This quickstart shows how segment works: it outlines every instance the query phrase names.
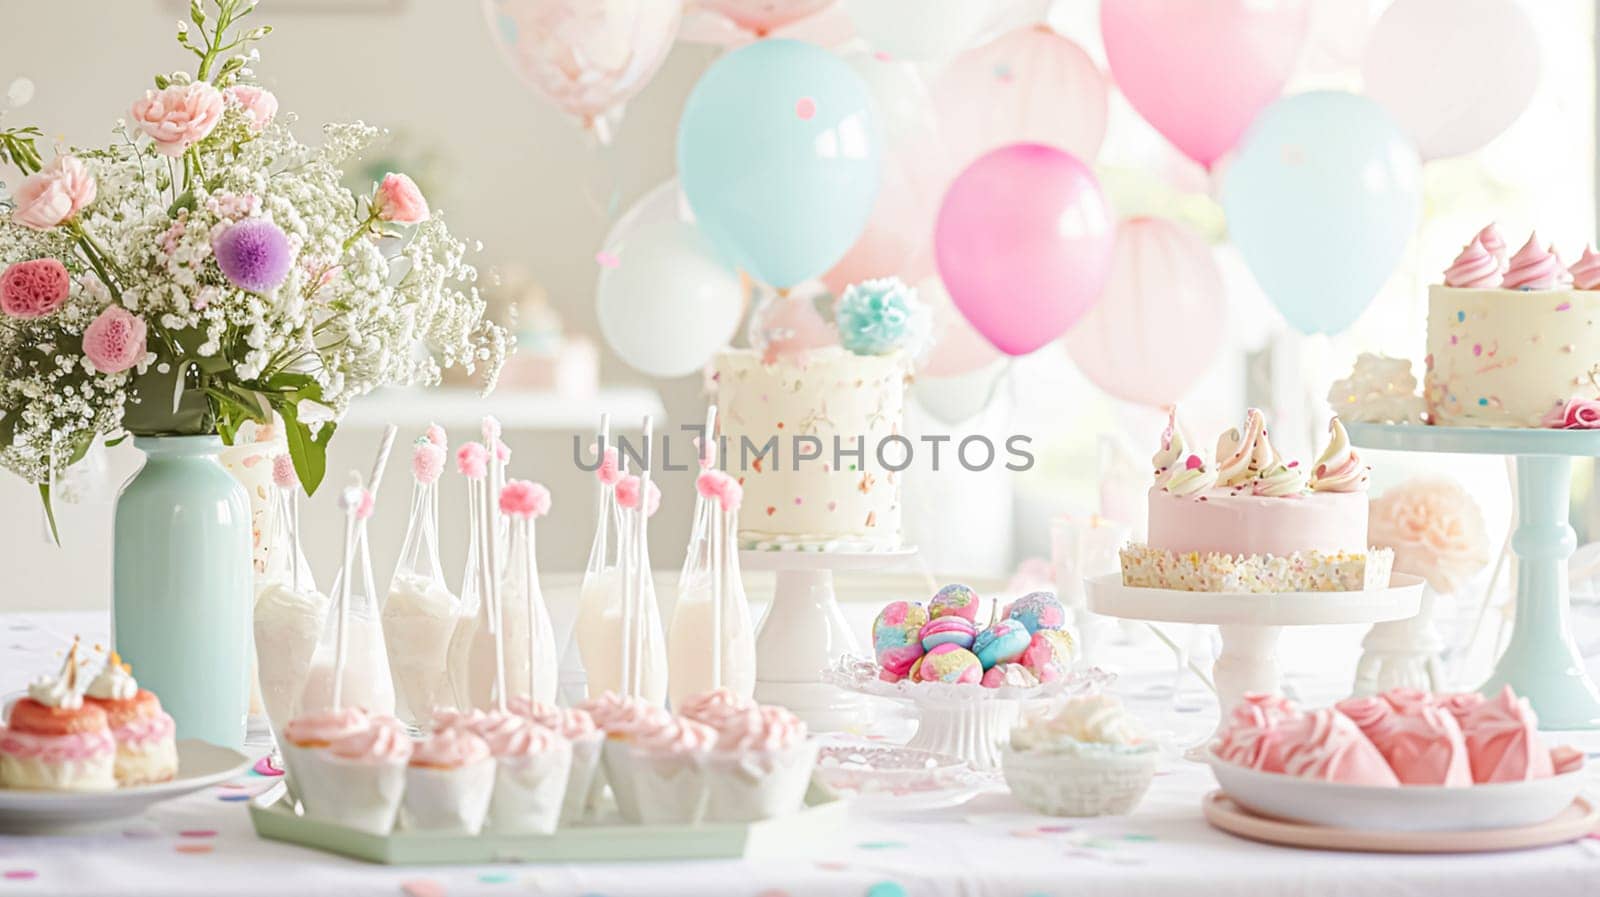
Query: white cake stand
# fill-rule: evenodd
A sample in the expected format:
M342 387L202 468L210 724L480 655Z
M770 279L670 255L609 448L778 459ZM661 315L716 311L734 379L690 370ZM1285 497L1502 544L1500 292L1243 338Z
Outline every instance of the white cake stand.
M1219 593L1123 586L1120 572L1086 579L1088 609L1096 613L1139 621L1219 625L1223 647L1213 666L1213 680L1217 689L1220 717L1215 733L1220 733L1230 708L1247 692L1279 692L1281 679L1276 650L1284 626L1351 624L1368 624L1414 617L1419 609L1424 583L1420 577L1394 573L1388 588L1351 592ZM1210 738L1190 751L1190 759L1198 759Z
M862 698L822 681L821 671L834 666L842 656L862 653L856 634L847 624L836 597L833 582L834 571L862 571L893 567L916 555L915 546L889 551L825 551L741 549L740 568L747 571L776 571L776 587L769 607L756 634L757 676L754 698L763 703L779 704L792 710L816 732L847 729L861 721Z

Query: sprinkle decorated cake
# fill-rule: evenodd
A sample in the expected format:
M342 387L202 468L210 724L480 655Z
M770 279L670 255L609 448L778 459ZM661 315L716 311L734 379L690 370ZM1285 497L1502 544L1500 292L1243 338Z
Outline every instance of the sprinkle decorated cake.
M757 348L725 350L713 360L713 374L721 428L720 463L742 483L744 499L739 514L740 547L773 550L894 550L901 545L900 475L891 466L903 466L910 443L901 436L905 389L911 370L912 344L926 328L927 309L898 281L886 280L852 286L839 300L835 325L817 329L831 338L836 329L837 345L793 339L793 327L773 327L777 337Z
M1472 239L1444 274L1442 285L1430 286L1424 388L1430 419L1435 425L1514 428L1567 427L1567 410L1573 401L1592 402L1600 391L1594 380L1600 369L1600 255L1590 248L1568 269L1553 249L1534 234L1508 259L1507 245L1492 223Z
M1154 460L1154 482L1148 494L1149 518L1148 541L1127 546L1121 553L1123 581L1127 586L1215 592L1355 591L1388 584L1393 553L1367 547L1368 470L1336 418L1330 424L1330 443L1308 473L1295 461L1285 461L1272 446L1261 411L1249 409L1245 430L1231 429L1220 437L1213 463L1188 449L1173 411Z

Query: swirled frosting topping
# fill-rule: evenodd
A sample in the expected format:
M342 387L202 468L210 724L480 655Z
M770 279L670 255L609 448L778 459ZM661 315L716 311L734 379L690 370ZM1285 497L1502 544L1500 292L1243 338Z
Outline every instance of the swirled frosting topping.
M1304 492L1306 484L1305 478L1297 466L1293 466L1278 462L1263 471L1253 484L1252 490L1255 495L1266 497L1287 497L1300 495Z
M83 688L86 683L80 675L78 653L78 643L75 639L64 660L60 671L54 676L46 675L35 678L28 686L28 698L42 705L59 709L74 710L81 708L83 704Z
M587 711L576 708L566 708L530 699L526 696L519 696L511 699L509 705L512 712L529 719L536 724L552 730L570 740L584 737L598 731L595 721Z
M1569 269L1574 288L1581 290L1593 290L1600 289L1600 255L1590 246L1586 246L1581 256Z
M1117 698L1107 695L1091 695L1070 698L1055 708L1027 716L1011 733L1012 746L1018 750L1058 748L1071 744L1115 745L1131 747L1145 744L1146 738L1144 730Z
M1502 269L1504 268L1506 252L1508 247L1495 222L1490 222L1474 237L1475 241L1481 244L1485 250L1499 262Z
M326 709L305 714L290 721L284 729L284 736L291 742L301 746L330 744L367 728L373 723L367 712L355 707L345 707L338 709Z
M482 732L491 753L497 758L523 758L541 755L555 749L563 740L558 734L527 719L507 714L502 723L487 732Z
M713 689L691 697L678 710L683 717L717 727L730 716L758 706L753 701L725 687Z
M1526 244L1510 259L1501 286L1504 290L1545 290L1558 288L1564 270L1558 258L1539 242L1537 232L1531 234Z
M671 718L667 724L639 737L634 743L641 749L672 754L684 754L701 753L711 750L718 742L717 730L706 724L682 717Z
M133 699L138 693L139 687L131 672L129 665L121 661L120 656L113 652L102 669L88 686L87 695L100 700L124 701Z
M1216 471L1208 467L1199 455L1191 454L1185 460L1180 469L1176 471L1167 479L1163 488L1171 494L1182 497L1193 497L1201 494L1217 485L1218 475Z
M771 705L764 705L747 709L729 716L717 727L716 746L719 751L767 751L782 750L804 741L807 736L807 726L794 714L785 708Z
M1330 420L1330 442L1315 464L1309 486L1315 492L1358 492L1367 490L1369 480L1368 469L1351 444L1346 431L1337 417Z
M1241 435L1237 429L1230 429L1219 438L1216 456L1218 460L1218 483L1225 487L1242 485L1256 478L1260 473L1280 460L1268 437L1263 413L1258 409L1252 408L1247 411L1246 431Z
M404 725L394 717L383 716L373 718L372 724L365 729L346 736L332 743L329 749L332 754L344 760L375 765L405 764L411 757L413 746Z
M447 727L434 732L426 739L416 744L410 759L411 765L447 769L455 769L479 762L490 756L490 748L482 737L462 727Z
M1176 417L1176 408L1170 409L1168 423L1162 435L1160 448L1152 458L1156 481L1159 485L1174 472L1186 454L1186 447Z
M1476 237L1465 247L1452 264L1444 273L1444 286L1467 289L1488 289L1499 285L1501 279L1500 260L1488 251Z

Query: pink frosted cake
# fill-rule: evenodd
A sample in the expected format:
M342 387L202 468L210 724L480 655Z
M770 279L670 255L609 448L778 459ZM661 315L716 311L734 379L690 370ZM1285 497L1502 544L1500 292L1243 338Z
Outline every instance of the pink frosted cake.
M1214 463L1188 450L1173 412L1154 461L1154 482L1149 492L1148 542L1131 544L1121 551L1124 585L1215 592L1352 591L1387 584L1392 558L1388 550L1367 548L1368 471L1336 419L1330 425L1330 443L1308 474L1294 461L1285 462L1271 445L1261 411L1250 409L1244 433L1232 428L1219 439Z

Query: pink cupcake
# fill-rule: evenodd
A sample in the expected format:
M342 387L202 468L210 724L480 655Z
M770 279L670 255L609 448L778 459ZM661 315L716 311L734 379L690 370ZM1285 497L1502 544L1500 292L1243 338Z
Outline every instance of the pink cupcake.
M570 743L572 750L572 762L561 813L561 825L574 824L583 818L591 791L597 778L601 751L605 737L588 712L581 709L561 707L520 697L510 703L512 711L561 735Z
M496 764L486 740L466 728L454 725L438 730L415 745L407 768L403 812L406 828L414 830L476 835L482 830L496 778Z
M750 698L739 694L728 688L717 688L696 695L688 699L682 707L673 707L679 715L716 728L724 719L758 705Z
M809 787L818 752L818 744L808 739L805 723L785 708L763 704L726 717L718 724L716 745L708 759L708 820L716 822L745 822L777 817L799 811Z
M293 768L301 773L300 797L308 816L378 835L387 835L394 827L406 784L408 762L414 749L403 723L391 716L373 717L369 726L335 740L325 749L303 754Z
M665 709L638 698L621 696L608 692L598 698L592 699L581 705L606 736L601 751L601 771L610 787L619 812L626 821L637 823L640 819L639 805L632 761L629 749L635 740L670 725L672 718Z
M641 823L695 825L705 817L707 798L706 758L718 739L717 731L702 723L682 717L673 717L664 725L634 738L629 749Z
M572 753L570 743L558 734L523 717L491 712L477 730L487 742L496 765L493 792L488 811L489 828L498 833L553 833L558 825L570 770Z

